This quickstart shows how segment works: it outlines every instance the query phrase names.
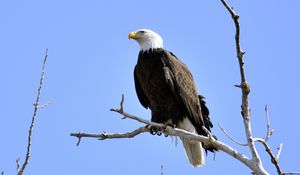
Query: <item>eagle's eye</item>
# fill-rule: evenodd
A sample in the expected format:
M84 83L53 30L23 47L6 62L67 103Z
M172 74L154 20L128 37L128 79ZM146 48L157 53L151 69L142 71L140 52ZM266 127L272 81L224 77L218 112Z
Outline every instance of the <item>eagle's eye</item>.
M144 34L147 33L143 30L139 31L140 34Z

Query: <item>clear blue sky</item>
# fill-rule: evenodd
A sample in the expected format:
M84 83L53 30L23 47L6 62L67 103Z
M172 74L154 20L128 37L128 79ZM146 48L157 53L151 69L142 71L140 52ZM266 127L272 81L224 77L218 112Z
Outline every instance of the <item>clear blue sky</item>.
M124 139L100 141L93 139L83 139L79 147L76 147L76 139L68 135L72 132L84 132L99 133L103 131L112 132L127 132L142 125L132 120L120 120L120 116L108 110L113 107L118 107L122 92L125 94L125 111L149 119L151 114L140 105L135 93L133 78L133 71L139 49L138 44L127 39L128 33L139 28L148 28L160 33L165 42L165 48L172 51L187 64L195 78L199 93L206 97L214 127L213 132L222 141L249 156L248 150L231 142L218 128L217 123L221 123L231 135L241 142L245 142L244 128L240 114L241 95L239 89L232 86L240 81L234 43L234 25L228 13L219 0L211 1L140 1L136 0L122 1L82 1L38 0L22 1L0 1L0 82L0 133L1 137L0 152L0 170L7 174L16 174L16 158L20 157L23 163L29 127L45 49L49 48L49 55L44 86L41 97L41 103L45 103L50 99L54 100L53 104L39 111L34 129L31 158L25 174L42 174L46 175L59 174L110 174L114 175L125 174L140 174L149 175L160 174L160 167L163 163L165 175L228 174L250 174L249 170L238 161L221 152L216 154L215 161L212 154L207 155L206 165L201 168L192 168L188 163L181 144L175 145L171 138L155 137L147 133L132 139ZM264 137L266 133L266 124L264 114L264 106L268 103L271 125L276 131L268 143L274 151L283 142L283 149L279 162L284 171L300 171L299 127L300 71L299 67L300 15L300 2L295 0L281 1L263 1L257 0L244 2L233 0L228 1L240 15L242 48L246 51L245 60L246 75L251 87L250 95L253 132L257 137ZM272 174L276 172L262 146L258 144L258 148L266 169Z

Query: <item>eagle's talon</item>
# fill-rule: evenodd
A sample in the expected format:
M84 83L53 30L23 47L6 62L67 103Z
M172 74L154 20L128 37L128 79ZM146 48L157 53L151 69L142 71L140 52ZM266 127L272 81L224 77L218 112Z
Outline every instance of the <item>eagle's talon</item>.
M154 127L155 126L150 126L150 134L155 135L159 132L158 128Z

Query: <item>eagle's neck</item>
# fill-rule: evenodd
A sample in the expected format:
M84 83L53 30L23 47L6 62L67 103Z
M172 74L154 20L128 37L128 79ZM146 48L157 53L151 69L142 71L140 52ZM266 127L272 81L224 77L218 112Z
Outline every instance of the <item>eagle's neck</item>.
M150 40L146 40L138 41L140 46L140 51L146 51L158 49L163 49L163 44L162 40L154 39Z

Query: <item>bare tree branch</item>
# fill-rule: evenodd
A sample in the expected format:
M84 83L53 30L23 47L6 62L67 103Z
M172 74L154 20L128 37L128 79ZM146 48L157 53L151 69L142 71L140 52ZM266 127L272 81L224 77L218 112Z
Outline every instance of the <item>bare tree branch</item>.
M300 174L300 172L284 172L286 173L282 173L282 175L287 175Z
M48 55L48 49L46 49L46 51L43 63L42 71L40 79L39 86L37 91L37 95L35 103L33 104L34 108L32 119L29 129L27 147L26 155L25 156L25 160L21 167L20 171L19 168L19 160L21 159L17 159L17 163L18 175L22 175L25 170L26 167L29 161L30 155L31 145L32 137L32 133L36 116L37 114L38 109L42 107L38 105L40 104L39 103L41 91L45 75L45 69L47 61Z
M149 132L149 127L143 126L131 132L129 132L121 134L113 134L104 132L100 134L95 134L83 133L77 132L79 133L71 133L70 136L72 136L76 137L80 140L84 137L93 138L98 138L100 140L110 139L119 138L132 138L140 134L145 132ZM79 146L80 141L79 142L78 140L77 146Z
M219 150L223 151L240 161L248 167L257 174L264 174L262 175L268 174L259 167L258 168L257 164L245 156L244 154L240 153L231 147L217 140L216 140L212 137L207 137L200 135L176 128L175 128L161 124L149 121L136 116L130 114L124 111L121 111L121 108L120 109L116 108L117 109L111 109L111 111L116 112L124 116L123 118L132 119L150 126L154 126L161 129L163 133L172 136L178 136L191 141L196 141L200 142L204 145L207 146L211 146L211 145ZM123 134L111 134L105 133L104 135L102 134L95 134L75 133L71 133L71 135L80 139L82 137L90 137L97 138L101 140L103 140L109 138L131 138L132 135L136 136L138 132L139 133L145 132L150 130L147 129L149 128L144 126L131 132ZM121 107L123 106L123 103L121 103Z
M235 39L237 56L239 64L240 70L241 80L241 84L236 86L241 88L242 90L242 102L241 109L242 107L242 112L241 112L243 117L246 135L248 141L248 145L251 152L253 161L257 162L257 165L264 171L260 158L255 146L255 141L261 142L264 146L267 152L271 158L271 162L274 164L279 175L282 175L282 172L278 164L278 159L282 149L282 144L280 144L280 145L277 156L275 157L267 143L273 132L272 128L271 130L270 122L268 114L268 108L266 104L265 108L267 123L267 134L265 138L266 139L258 138L253 138L250 120L250 111L249 98L248 96L250 92L250 87L246 80L246 76L245 75L243 65L244 67L243 55L246 53L241 49L240 44L240 29L239 20L238 22L239 16L234 12L233 8L230 7L225 0L220 0L229 12L230 13L235 25L236 31Z
M248 96L250 92L250 87L246 80L244 69L243 64L244 66L243 55L246 53L241 49L240 44L240 29L239 20L238 22L239 17L234 11L227 3L225 0L221 0L221 1L228 11L230 13L235 25L236 30L235 39L237 56L239 64L240 70L241 79L241 83L239 86L242 90L242 104L241 106L242 110L241 114L242 113L245 129L248 146L251 152L253 161L255 161L260 168L264 171L259 155L254 144L250 120L250 111L249 98Z
M254 141L258 141L258 142L262 143L265 148L267 153L268 153L271 158L271 162L274 164L279 175L283 174L282 173L281 169L278 163L278 159L276 159L276 158L272 152L270 147L268 145L266 141L267 140L265 140L261 138L255 138Z

